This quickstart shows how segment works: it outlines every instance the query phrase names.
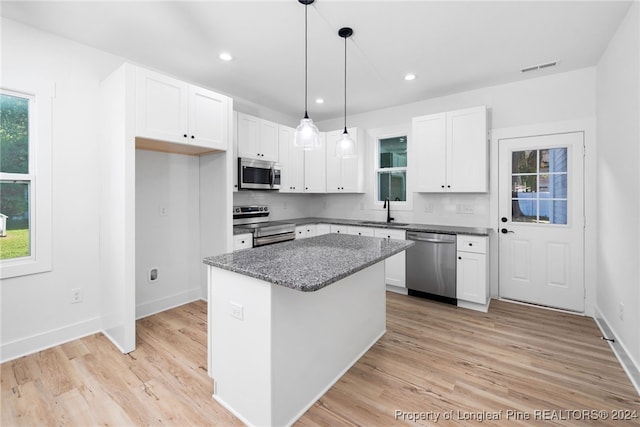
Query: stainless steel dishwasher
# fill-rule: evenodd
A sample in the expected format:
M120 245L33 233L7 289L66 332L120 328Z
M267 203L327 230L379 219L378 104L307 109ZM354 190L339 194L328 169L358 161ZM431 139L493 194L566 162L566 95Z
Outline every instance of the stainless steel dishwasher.
M407 240L415 241L415 245L406 250L406 282L409 295L417 296L454 304L456 303L456 235L419 232L407 232Z

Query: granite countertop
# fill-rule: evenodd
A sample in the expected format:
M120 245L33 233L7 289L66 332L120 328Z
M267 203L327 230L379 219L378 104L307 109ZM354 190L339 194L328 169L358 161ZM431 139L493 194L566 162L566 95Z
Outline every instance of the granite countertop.
M304 292L316 291L406 249L414 244L410 241L338 234L327 234L319 236L289 241L277 244L242 250L218 256L204 258L203 262L208 265L231 271Z
M398 225L393 222L389 223L382 221L352 220L344 219L310 217L306 218L298 218L282 220L278 221L289 222L298 225L302 225L324 223L338 225L397 229L409 231L426 232L432 232L450 234L460 234L486 236L490 235L490 229L477 227L452 226L444 225L435 225L414 223L403 225Z

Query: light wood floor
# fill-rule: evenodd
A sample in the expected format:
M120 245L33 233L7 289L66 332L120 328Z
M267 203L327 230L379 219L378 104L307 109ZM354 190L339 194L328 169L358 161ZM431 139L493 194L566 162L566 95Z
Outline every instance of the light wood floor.
M609 417L620 413L610 410L640 411L640 399L610 350L592 319L497 301L492 301L490 313L484 314L424 300L387 293L387 333L344 377L297 422L296 426L483 425L541 425L534 411L544 411L553 425L640 425L640 419L624 421L575 419L578 414L574 410L606 410ZM106 425L232 426L242 424L212 399L212 380L206 375L206 302L196 302L137 321L137 350L122 356L101 333L1 365L1 426ZM432 420L395 419L396 411L419 412L421 417L440 415L437 423ZM508 409L531 419L519 421L508 417ZM499 416L499 421L476 420L483 415ZM442 418L452 414L451 421Z

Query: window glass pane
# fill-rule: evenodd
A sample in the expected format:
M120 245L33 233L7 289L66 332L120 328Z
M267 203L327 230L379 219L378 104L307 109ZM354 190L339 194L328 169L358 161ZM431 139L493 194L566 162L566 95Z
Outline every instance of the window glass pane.
M379 140L379 167L384 168L407 167L407 140L405 136L403 136L390 138L382 139Z
M567 200L540 200L539 204L540 206L540 223L555 224L567 224Z
M551 149L540 150L540 173L549 172L567 172L567 148L555 148Z
M542 174L539 179L540 188L539 189L539 198L567 198L567 174L554 174L550 175Z
M399 171L397 172L378 172L378 187L379 191L377 200L382 201L388 198L390 201L406 201L406 171Z
M28 132L29 126L28 107L29 99L4 94L0 94L0 172L11 173L29 173L28 166L29 160L28 156L29 142Z
M512 201L512 222L522 222L533 223L537 222L537 199L533 198L528 199L524 199L516 199Z
M519 175L520 176L512 176L512 197L517 197L521 193L535 193L537 188L537 175L527 175L523 176Z
M512 173L537 173L537 150L528 150L524 151L514 151L512 154Z
M27 182L12 182L2 181L0 185L0 222L0 259L8 259L30 256L30 221L29 200L30 184Z

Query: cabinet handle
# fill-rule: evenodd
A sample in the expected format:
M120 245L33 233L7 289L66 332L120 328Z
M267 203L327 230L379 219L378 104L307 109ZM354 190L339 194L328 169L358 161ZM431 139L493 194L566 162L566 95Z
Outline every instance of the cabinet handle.
M441 188L445 188L444 184L443 186L442 184Z
M191 139L195 139L195 136L193 135L191 135Z
M447 185L447 188L451 188L451 186L449 185Z
M459 256L458 259L461 260L462 260L462 257Z
M186 138L189 136L187 134L183 134L183 137Z
M473 246L473 244L471 243L467 244L470 246Z

